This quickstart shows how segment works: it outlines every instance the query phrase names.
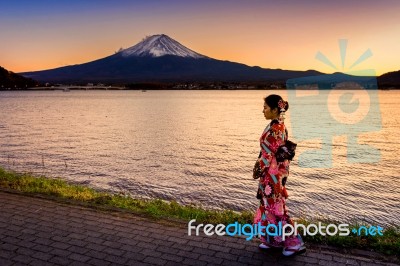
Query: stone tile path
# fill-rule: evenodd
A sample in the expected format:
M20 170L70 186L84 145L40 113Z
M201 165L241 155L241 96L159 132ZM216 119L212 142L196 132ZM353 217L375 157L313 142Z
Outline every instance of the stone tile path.
M0 265L116 265L289 265L293 266L301 265L395 265L380 261L367 252L356 255L343 254L334 250L308 246L307 253L290 258L285 258L277 251L263 252L259 250L257 241L245 241L243 237L213 236L188 236L186 223L163 220L155 221L139 215L125 212L99 210L20 194L0 191Z

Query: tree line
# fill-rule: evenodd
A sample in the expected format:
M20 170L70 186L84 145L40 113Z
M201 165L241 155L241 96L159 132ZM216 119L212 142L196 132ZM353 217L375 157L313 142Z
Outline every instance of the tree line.
M26 88L38 86L39 84L38 82L30 78L26 78L13 72L9 71L6 69L0 66L0 90L15 89L24 89Z

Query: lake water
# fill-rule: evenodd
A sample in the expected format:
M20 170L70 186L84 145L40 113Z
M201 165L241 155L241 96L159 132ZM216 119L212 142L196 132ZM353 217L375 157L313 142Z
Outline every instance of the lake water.
M100 189L142 198L174 199L183 204L193 203L208 208L222 208L236 210L253 210L257 206L256 191L258 181L252 180L252 168L259 151L259 137L267 123L262 114L263 98L272 91L72 91L4 92L0 93L0 165L8 169L48 175L91 186ZM400 148L399 132L400 128L400 91L379 91L379 101L382 127L378 132L366 133L360 138L381 151L379 163L350 163L346 161L346 135L332 137L332 153L333 165L329 168L308 168L298 164L298 159L302 152L318 144L318 140L305 140L292 135L293 127L302 127L290 120L296 110L290 108L286 120L290 138L298 144L297 152L287 184L289 193L288 206L293 216L324 217L342 221L358 220L381 225L399 224L400 214L400 167L396 157ZM308 131L320 130L319 116L317 112L306 126ZM288 97L286 91L273 91L283 96Z

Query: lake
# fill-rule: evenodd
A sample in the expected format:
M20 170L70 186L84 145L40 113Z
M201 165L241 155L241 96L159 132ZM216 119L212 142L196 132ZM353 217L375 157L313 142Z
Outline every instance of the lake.
M281 94L286 100L289 96L287 91L94 91L0 91L0 166L18 171L24 171L56 177L115 193L122 193L141 198L158 198L177 201L183 204L191 203L213 209L254 210L258 203L256 196L257 181L252 179L252 169L259 152L259 138L268 122L262 117L263 98L271 93ZM285 122L289 130L289 138L298 144L287 185L289 194L288 205L292 216L321 217L334 219L341 222L356 220L380 225L399 224L400 216L400 168L396 157L400 148L399 132L400 128L400 91L379 91L379 106L380 118L372 123L381 123L381 129L362 133L359 139L379 150L379 161L371 163L348 163L347 158L347 133L339 135L327 133L326 142L330 142L332 165L323 169L312 164L317 160L298 162L308 149L318 146L321 140L308 137L325 127L319 113L306 114L292 102ZM301 106L313 108L317 105L313 99ZM366 152L356 152L351 156L363 156ZM308 122L297 124L305 115Z

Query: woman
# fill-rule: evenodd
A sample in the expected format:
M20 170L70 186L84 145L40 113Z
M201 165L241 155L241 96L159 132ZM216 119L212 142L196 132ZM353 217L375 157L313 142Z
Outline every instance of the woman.
M254 170L256 177L260 176L257 197L261 200L254 219L254 223L259 223L264 226L271 224L275 224L278 229L280 222L282 225L290 223L294 225L288 214L285 202L288 196L286 190L285 185L289 172L289 160L283 158L277 152L280 146L285 144L288 138L288 134L284 124L284 113L289 109L289 104L278 95L270 95L264 99L264 105L263 114L266 119L271 121L262 134L260 140L261 151ZM269 230L272 234L266 234L264 229L264 236L261 236L262 243L258 246L262 249L268 249L272 247L283 247L283 255L288 256L305 252L305 247L300 235L292 235L288 237L283 241L281 236L274 232L272 225Z

